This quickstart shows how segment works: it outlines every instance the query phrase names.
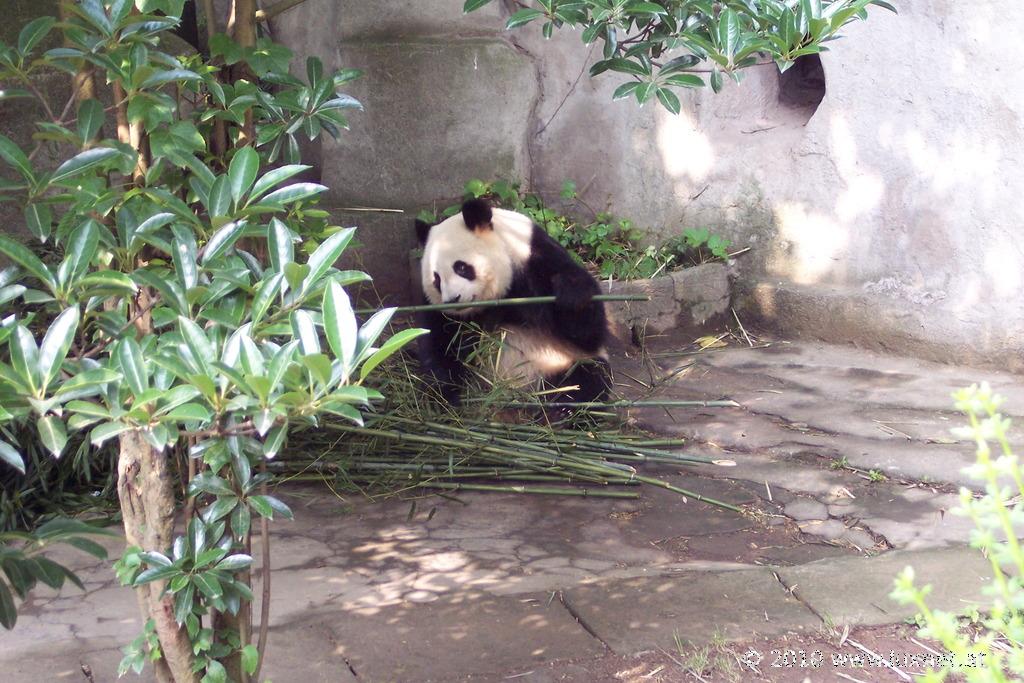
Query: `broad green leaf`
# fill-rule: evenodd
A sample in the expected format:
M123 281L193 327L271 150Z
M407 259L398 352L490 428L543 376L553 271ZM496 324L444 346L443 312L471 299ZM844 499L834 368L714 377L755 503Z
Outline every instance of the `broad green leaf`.
M370 372L412 340L416 338L429 333L429 330L421 328L411 328L402 331L391 337L379 350L375 352L365 361L360 369L360 382L364 381Z
M302 355L317 354L321 352L317 331L311 315L306 310L299 310L292 313L291 318L291 323L294 336L299 340Z
M17 324L9 344L9 351L13 368L25 385L31 389L32 393L38 395L42 382L39 373L39 352L34 337L23 325Z
M78 112L77 131L82 140L86 142L92 141L99 133L103 125L105 118L105 113L102 105L97 99L86 99L79 105Z
M196 585L203 594L208 598L212 600L220 598L223 594L223 589L220 583L215 577L208 573L194 575L193 580ZM215 661L210 664L218 664ZM209 672L212 667L208 667Z
M119 422L109 422L100 425L93 429L90 435L90 439L93 445L97 446L101 446L105 441L133 428L131 425Z
M31 182L34 182L35 178L30 161L20 147L4 135L0 135L0 158L19 171L22 176Z
M677 115L680 113L681 105L677 96L669 88L659 88L657 92L657 96L662 105L673 114Z
M122 154L119 150L108 148L98 147L84 151L61 164L56 170L50 179L51 183L58 183L74 177L99 166Z
M257 647L251 644L248 644L241 649L241 659L243 668L250 676L254 674L259 662L259 653Z
M30 232L41 242L45 243L48 239L51 233L52 225L52 213L48 204L34 202L27 205L24 213L26 225Z
M307 261L310 271L302 285L303 291L309 292L313 287L342 254L354 235L355 228L345 228L335 233L319 245Z
M142 395L149 387L149 376L141 348L133 337L125 337L118 344L115 353L118 363L129 388L136 397Z
M507 21L505 26L506 30L510 30L526 24L536 19L544 16L544 12L540 10L532 8L525 8L514 13Z
M212 346L203 330L193 321L180 315L178 319L180 329L185 342L202 371L207 375L211 375L210 362L217 357Z
M39 419L36 424L40 439L43 445L55 457L60 457L67 442L67 437L64 422L60 419L51 415Z
M327 187L316 183L298 183L281 188L263 197L260 203L265 205L280 206L287 204L296 202L319 194L328 189Z
M258 153L251 147L244 147L237 151L230 164L228 174L230 181L231 193L235 204L240 205L244 196L252 187L259 169L260 162Z
M201 260L204 265L222 255L235 244L242 235L246 226L246 221L239 221L226 224L215 233L204 246Z
M255 325L260 322L277 295L280 291L281 285L284 280L284 274L277 273L272 275L260 284L253 299L251 316L252 324Z
M634 91L642 84L638 81L633 81L620 85L613 94L612 99L617 100L625 98L634 93Z
M252 560L251 556L243 554L236 554L226 557L217 564L215 568L220 571L235 572L252 566Z
M139 87L143 89L158 87L174 81L193 81L202 80L200 76L194 72L183 69L171 69L173 70L158 71L142 81Z
M353 367L370 355L370 350L390 321L394 314L396 308L385 308L378 311L360 327L358 334L358 341L355 352L355 359Z
M294 234L287 225L275 217L271 219L268 229L268 236L271 267L274 271L283 272L285 265L294 261Z
M57 288L56 280L47 267L36 255L20 243L0 234L0 253L24 268L30 274L44 283L52 291Z
M100 238L100 226L94 219L88 219L76 228L65 246L65 260L62 264L59 273L63 275L64 285L68 285L87 270L98 249Z
M232 199L230 181L227 175L222 175L217 177L212 186L210 191L209 200L207 208L211 217L227 216L230 212Z
M467 13L477 10L483 7L491 2L491 0L465 0L463 11Z
M280 451L286 441L287 433L287 425L272 428L269 432L264 442L263 449L264 456L268 459L273 459Z
M189 482L188 489L189 496L193 496L199 493L207 493L219 496L234 496L235 492L226 480L209 471L205 471L196 476Z
M22 457L15 448L6 442L0 439L0 460L17 470L22 474L25 474L25 467Z
M347 380L347 370L352 366L358 341L358 330L356 318L349 297L345 291L337 282L331 281L324 293L322 306L325 330L329 346L342 365L345 369L343 376Z
M18 38L18 51L21 55L26 56L30 53L39 42L43 40L55 24L55 20L53 17L45 16L33 20L26 25L20 32Z
M39 349L38 365L38 376L42 382L41 391L45 392L46 388L56 377L59 372L77 332L80 315L77 306L65 310L53 321L44 337Z
M265 174L255 183L250 193L249 198L246 204L252 204L277 185L312 167L306 165L294 164L280 167ZM0 148L0 153L2 153L2 148Z
M174 235L174 251L172 256L175 270L179 283L186 292L196 286L198 282L197 245L194 232L184 225L176 224L171 227Z
M736 53L740 38L741 30L740 19L738 13L732 9L724 9L719 16L718 35L719 45L722 53L731 58Z

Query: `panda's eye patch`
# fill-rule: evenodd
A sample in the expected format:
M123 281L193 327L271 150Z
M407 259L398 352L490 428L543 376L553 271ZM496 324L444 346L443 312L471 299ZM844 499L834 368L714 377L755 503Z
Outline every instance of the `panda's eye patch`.
M475 270L473 266L463 261L459 260L453 264L453 270L456 275L470 281L474 280L476 277Z
M441 282L439 274L435 271L433 275L433 285L436 290L440 291L441 287Z

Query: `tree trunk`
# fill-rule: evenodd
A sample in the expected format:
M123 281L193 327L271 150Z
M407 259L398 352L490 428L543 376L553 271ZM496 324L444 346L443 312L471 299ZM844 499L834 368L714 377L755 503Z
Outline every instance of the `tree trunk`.
M152 448L141 432L136 430L123 433L120 438L117 486L127 543L149 551L167 552L171 545L173 537L176 503L169 456ZM186 631L175 622L173 614L173 602L171 596L161 597L166 582L156 581L136 588L143 619L153 619L164 658L154 663L158 681L162 683L196 683L199 678L192 672L193 656L190 640Z

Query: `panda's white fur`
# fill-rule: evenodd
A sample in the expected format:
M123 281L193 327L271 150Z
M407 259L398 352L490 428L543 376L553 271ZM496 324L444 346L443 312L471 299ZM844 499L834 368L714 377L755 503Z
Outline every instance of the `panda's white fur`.
M423 289L431 303L448 302L460 297L462 302L501 298L511 285L514 265L523 263L529 258L533 224L529 217L515 212L495 208L492 220L493 230L472 230L468 228L462 215L456 214L431 228L422 259L421 268ZM462 261L474 267L476 279L469 281L455 274L451 266L457 261ZM471 315L480 309L455 309L450 315L463 317ZM433 285L434 272L440 276L440 292Z

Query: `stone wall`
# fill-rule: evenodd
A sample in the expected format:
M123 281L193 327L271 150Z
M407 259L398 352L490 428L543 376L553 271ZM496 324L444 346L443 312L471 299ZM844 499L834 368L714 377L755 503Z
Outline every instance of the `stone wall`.
M1024 24L1024 5L938 1L901 4L901 16L873 9L871 21L857 25L823 57L825 92L819 107L792 98L772 65L756 67L718 96L706 90L683 93L684 111L679 115L610 99L619 79L608 74L592 80L584 72L593 55L570 30L545 41L533 27L511 33L501 31L507 11L499 0L478 13L462 15L461 0L309 0L273 21L273 34L303 57L315 53L329 66L361 66L368 74L349 89L367 108L350 116L352 128L341 140L320 142L309 149L340 219L361 226L362 263L375 276L377 291L391 302L416 299L407 253L413 245L411 214L433 202L451 201L468 178L519 177L554 201L563 179L574 179L589 206L612 209L649 229L653 239L702 225L731 238L736 248L752 247L734 263L740 314L790 334L896 349L945 360L989 361L1024 370L1024 307L1019 300L1024 277L1024 90L1015 84L1024 62L1019 51L997 49L1000 27ZM30 133L26 102L0 104L0 128L25 144ZM9 41L29 15L53 9L54 1L13 0L14 20L0 34ZM402 209L405 215L352 209Z
M752 249L737 260L740 313L789 333L894 348L936 358L999 362L1024 369L1024 306L1018 301L1024 269L1022 231L1024 90L1012 84L1024 63L1019 52L989 49L999 43L999 27L1024 23L1024 8L1004 3L965 3L948 0L901 4L901 16L873 9L871 21L856 26L823 57L826 93L818 108L780 91L780 78L771 64L750 70L744 82L716 96L708 90L685 93L681 116L609 97L620 80L608 74L591 81L584 71L592 55L569 30L546 42L533 27L508 34L500 31L504 9L499 2L478 13L462 16L460 0L399 1L309 0L274 23L277 36L302 54L317 53L333 66L361 66L369 75L352 90L366 104L366 113L352 116L352 131L339 143L323 143L321 171L336 204L411 209L456 196L465 179L513 174L553 197L564 178L576 180L590 206L610 208L663 236L700 224ZM363 222L362 241L385 263L399 263L412 240L391 217L377 240L373 220ZM406 268L378 271L378 285L396 297L410 290Z

